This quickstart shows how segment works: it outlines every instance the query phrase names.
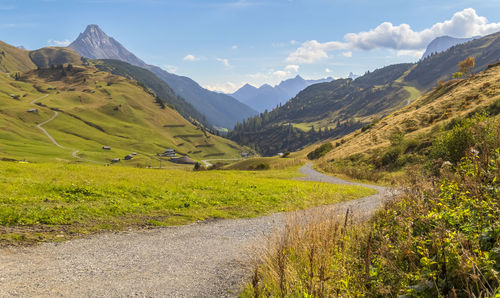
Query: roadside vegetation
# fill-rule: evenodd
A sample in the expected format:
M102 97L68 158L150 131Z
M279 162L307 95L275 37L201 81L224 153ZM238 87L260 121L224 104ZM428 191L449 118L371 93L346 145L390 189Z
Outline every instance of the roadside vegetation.
M77 164L37 164L6 162L0 162L0 244L25 243L52 240L61 240L103 230L120 229L127 227L178 225L214 218L246 218L278 212L294 210L359 198L372 194L372 190L359 187L335 185L290 180L298 176L297 167L276 171L241 172L237 171L215 171L197 172L178 170L139 169L123 167L111 167Z
M412 297L492 297L500 294L500 143L500 101L497 90L498 82L492 78L499 74L497 65L490 67L489 78L483 74L440 84L434 91L418 100L415 104L384 119L379 119L367 128L336 142L334 150L319 159L319 168L326 172L340 174L358 179L405 186L400 195L388 202L368 220L362 220L364 215L347 212L343 219L326 214L319 214L306 218L294 218L282 233L276 234L256 265L253 276L241 296L264 297L270 296L293 297L358 297L362 296L375 297L395 296ZM430 113L422 113L431 110L437 115L439 106L447 109L436 118ZM421 114L417 112L422 107Z
M362 224L351 224L360 216L347 213L345 218L340 219L329 216L315 216L309 219L297 218L288 225L283 233L276 235L255 270L253 278L242 294L243 297L289 296L294 297L367 296L373 297L392 296L421 297L489 297L498 295L500 264L500 150L500 123L481 114L458 122L449 130L440 135L431 146L427 165L421 168L413 167L411 186L399 197L388 203L367 222ZM437 160L448 159L437 167ZM429 178L427 166L434 170ZM402 146L399 141L392 146Z

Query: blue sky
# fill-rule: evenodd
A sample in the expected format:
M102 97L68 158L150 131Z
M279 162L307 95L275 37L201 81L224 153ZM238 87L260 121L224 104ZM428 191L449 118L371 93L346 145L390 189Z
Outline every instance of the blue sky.
M97 24L107 33L148 63L160 66L177 74L189 76L207 88L229 92L246 83L258 86L264 83L275 84L282 80L299 74L306 78L345 77L351 72L359 74L394 63L416 61L429 41L438 36L446 34L461 37L480 35L500 31L500 0L441 1L417 0L411 1L337 0L141 0L0 0L0 40L15 45L22 45L31 50L49 45L61 45L73 40L90 24Z

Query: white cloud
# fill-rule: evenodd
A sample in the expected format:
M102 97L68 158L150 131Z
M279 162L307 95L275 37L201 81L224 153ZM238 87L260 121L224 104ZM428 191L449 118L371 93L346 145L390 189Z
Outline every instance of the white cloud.
M172 73L176 73L178 69L178 67L177 66L169 65L164 65L163 68L164 69L169 72Z
M72 41L66 40L62 41L54 40L51 39L47 41L47 45L48 44L52 46L64 47L68 46L71 42Z
M228 59L222 58L216 58L217 61L222 63L226 68L230 68L231 66Z
M340 42L332 42L320 43L314 40L304 42L295 52L290 54L286 60L287 62L298 63L312 63L329 57L327 53L329 51L347 49L348 45L344 43Z
M229 82L221 83L223 84L209 85L204 85L203 87L209 90L229 94L233 93L243 86L243 84L237 84L227 81Z
M278 71L274 71L272 74L275 76L280 77L278 78L283 78L287 76L290 73L285 71L279 70Z
M238 45L234 45L230 48L233 50L234 50L238 49Z
M325 69L325 73L330 73L333 71L331 69L327 68Z
M295 45L298 44L298 41L294 40L291 40L290 43L291 45Z
M434 38L445 35L449 35L455 37L470 37L480 35L485 35L500 31L500 23L491 23L484 17L478 16L475 10L471 8L467 8L454 14L451 19L435 24L428 28L421 31L414 31L409 24L394 25L389 22L384 22L375 28L368 31L357 33L349 33L344 36L344 42L332 41L323 43L313 40L304 42L297 50L289 55L286 61L296 63L312 63L329 57L328 52L336 50L370 50L380 48L384 48L398 50L423 50Z
M397 56L409 56L417 58L421 58L423 55L425 51L423 50L399 50L396 52Z
M186 55L183 59L185 61L197 61L201 59L197 57L196 57L193 55L191 54Z
M300 67L299 65L287 65L285 68L285 70L289 71L298 72Z
M349 52L344 52L343 51L342 56L349 58L353 57L352 56L352 51L347 51Z

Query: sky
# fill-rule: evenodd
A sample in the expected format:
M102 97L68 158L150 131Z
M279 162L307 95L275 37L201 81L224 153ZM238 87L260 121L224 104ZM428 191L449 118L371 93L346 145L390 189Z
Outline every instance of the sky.
M248 83L257 87L266 83L274 85L285 79L300 75L307 79L347 77L350 72L359 74L392 64L418 61L429 42L440 36L469 37L488 34L500 31L500 0L415 0L411 1L393 0L386 1L364 0L137 0L0 0L0 41L30 49L36 49L47 46L65 46L83 32L88 24L96 24L144 61L174 73L192 78L205 88L228 93Z

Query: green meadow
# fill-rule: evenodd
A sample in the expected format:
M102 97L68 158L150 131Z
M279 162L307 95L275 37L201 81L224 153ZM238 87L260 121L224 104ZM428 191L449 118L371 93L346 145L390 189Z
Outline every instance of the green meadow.
M113 230L134 227L180 225L213 218L248 218L277 212L294 210L359 198L373 194L373 190L358 187L298 181L292 179L299 176L296 167L285 170L253 171L208 171L196 172L185 170L145 169L126 167L109 167L87 164L46 163L42 164L0 162L0 243L6 244L35 242L53 240L62 240L104 230Z

